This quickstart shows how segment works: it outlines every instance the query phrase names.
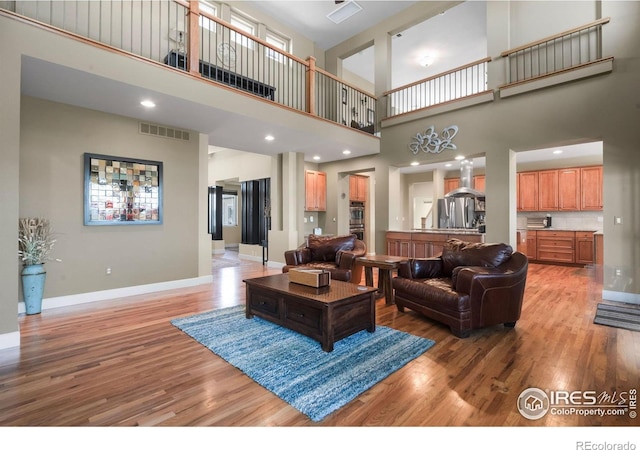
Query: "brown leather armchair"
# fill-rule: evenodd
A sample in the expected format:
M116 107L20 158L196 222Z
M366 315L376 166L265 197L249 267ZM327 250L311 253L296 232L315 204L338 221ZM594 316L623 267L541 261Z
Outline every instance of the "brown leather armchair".
M411 259L399 264L398 276L392 280L398 310L404 312L405 307L421 313L430 318L448 325L454 335L464 338L469 336L472 330L502 324L507 327L514 327L520 317L528 267L527 257L519 252L513 252L512 247L506 244L491 244L469 243L453 239L447 242L440 257L425 259Z
M285 251L286 264L282 270L284 274L292 268L317 269L324 269L330 271L332 279L359 283L362 277L362 266L355 264L355 258L366 255L366 246L364 242L357 239L356 235L329 237L310 235L306 245L294 250Z

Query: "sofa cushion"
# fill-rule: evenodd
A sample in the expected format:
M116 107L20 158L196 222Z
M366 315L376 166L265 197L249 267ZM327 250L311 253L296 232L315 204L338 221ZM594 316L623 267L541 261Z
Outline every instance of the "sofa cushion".
M455 239L449 239L445 244L442 255L443 266L442 271L444 276L451 277L454 269L460 266L469 266L496 267L509 259L514 251L510 245L502 243L470 243Z
M328 237L324 237L313 235L308 236L308 246L311 252L311 261L319 261L336 262L336 253L341 250L346 251L353 250L356 239L355 235Z

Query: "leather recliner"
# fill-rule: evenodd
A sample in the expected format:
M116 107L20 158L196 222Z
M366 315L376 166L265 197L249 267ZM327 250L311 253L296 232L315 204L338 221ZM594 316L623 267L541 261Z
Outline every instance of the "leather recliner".
M501 324L507 327L514 327L520 317L528 268L527 256L519 252L513 252L512 247L507 244L468 243L451 238L446 244L441 257L424 259L412 259L399 263L398 276L392 280L397 308L402 312L408 308L449 326L452 333L460 338L468 337L472 330Z
M356 235L350 235L330 237L313 235L309 235L306 245L294 250L285 251L285 260L286 264L282 269L282 273L287 273L291 268L312 269L324 269L330 271L332 279L350 282L359 283L362 278L362 265L355 265L355 258L366 255L366 246L364 242L357 239Z

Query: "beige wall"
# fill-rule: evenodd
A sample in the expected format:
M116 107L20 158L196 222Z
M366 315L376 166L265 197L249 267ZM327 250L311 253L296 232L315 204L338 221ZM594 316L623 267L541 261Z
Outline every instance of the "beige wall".
M190 141L181 141L140 134L136 120L23 96L21 107L20 182L19 217L47 217L58 238L53 256L63 259L61 263L47 262L47 279L45 287L45 306L47 298L198 277L199 191L199 134L192 133ZM163 162L163 223L159 225L133 225L87 226L83 225L83 156L85 152ZM112 275L106 275L106 267L111 267Z

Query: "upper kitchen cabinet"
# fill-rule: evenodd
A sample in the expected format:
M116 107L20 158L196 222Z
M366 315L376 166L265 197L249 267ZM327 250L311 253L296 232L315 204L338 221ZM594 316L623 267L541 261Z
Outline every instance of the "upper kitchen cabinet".
M349 180L349 197L350 201L363 202L367 201L367 189L368 177L359 175L350 175Z
M558 170L546 170L538 172L538 209L543 211L552 210L558 210Z
M569 211L592 210L602 210L602 166L594 166L592 167L584 167L522 172L518 173L518 211Z
M581 186L580 177L581 169L577 168L558 169L558 195L559 199L558 206L558 210L567 211L575 211L580 209L580 204Z
M518 174L517 180L518 187L517 210L520 211L538 211L538 185L539 183L538 172L522 172Z
M473 178L473 188L478 191L485 192L485 185L486 187L485 179L485 175L475 175Z
M602 188L603 182L603 166L594 166L592 167L583 167L580 169L581 183L581 210L603 210L603 204Z
M305 211L326 211L326 173L317 171L307 170L305 172Z
M444 181L444 192L445 194L451 191L460 187L460 182L459 178L445 178Z

